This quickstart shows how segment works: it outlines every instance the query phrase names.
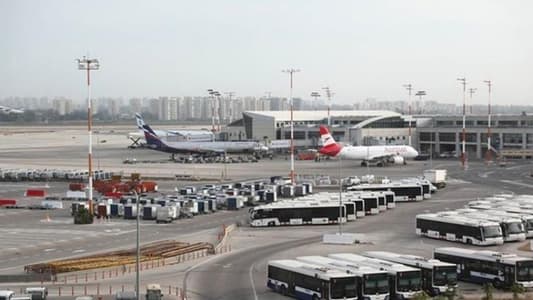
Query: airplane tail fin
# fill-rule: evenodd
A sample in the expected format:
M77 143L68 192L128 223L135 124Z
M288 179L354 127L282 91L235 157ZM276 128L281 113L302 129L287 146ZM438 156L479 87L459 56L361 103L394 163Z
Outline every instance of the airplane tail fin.
M336 142L330 133L327 127L323 125L320 126L320 131L321 139L323 146L319 151L321 154L329 156L335 156L341 151L342 147L343 146Z
M161 148L165 146L164 142L159 138L155 132L150 127L150 126L145 123L142 117L139 113L136 113L136 117L137 125L138 128L143 131L145 138L146 141L149 146L156 148Z

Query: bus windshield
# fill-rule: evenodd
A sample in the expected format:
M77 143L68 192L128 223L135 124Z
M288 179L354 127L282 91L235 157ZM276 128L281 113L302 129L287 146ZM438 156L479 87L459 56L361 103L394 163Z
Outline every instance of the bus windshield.
M364 294L367 295L385 294L389 292L388 275L384 273L382 274L373 274L365 275L364 278Z
M489 238L502 237L502 233L501 228L500 226L493 225L495 226L488 226L482 227L483 231L483 234L484 238Z
M448 286L452 285L453 286L457 284L457 271L455 266L448 266L444 267L434 267L433 284L436 286Z
M401 292L416 291L420 290L421 278L420 271L407 271L405 272L398 272L397 275L397 291Z
M331 281L331 299L338 299L353 298L357 296L357 291L355 278L332 278Z
M517 281L533 281L533 261L527 261L525 262L517 262Z
M510 234L514 234L523 233L524 231L523 224L520 222L513 222L511 223L507 223L507 229Z

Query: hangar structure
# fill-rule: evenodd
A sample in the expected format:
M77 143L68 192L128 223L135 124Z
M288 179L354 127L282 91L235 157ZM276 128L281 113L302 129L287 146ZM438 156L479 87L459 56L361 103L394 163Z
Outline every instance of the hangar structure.
M409 117L392 111L382 111L361 110L357 111L330 111L332 136L338 141L346 144L361 145L390 144L407 144L409 133ZM225 140L255 140L267 142L277 140L290 140L290 111L245 111L242 118L227 125L220 137ZM294 127L294 138L296 147L317 147L320 143L319 125L328 123L328 111L293 111ZM416 144L416 120L412 120L412 143Z

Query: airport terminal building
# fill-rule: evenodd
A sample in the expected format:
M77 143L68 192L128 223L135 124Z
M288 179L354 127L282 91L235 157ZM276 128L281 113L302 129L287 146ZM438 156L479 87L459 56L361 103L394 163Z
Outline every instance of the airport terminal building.
M330 111L331 125L330 130L335 140L347 144L357 145L408 144L410 130L413 145L422 153L432 153L436 156L443 155L457 156L461 153L462 133L462 115L416 115L411 119L407 116L391 111L358 110L358 111ZM275 141L286 141L290 139L290 111L247 111L242 114L242 118L229 124L221 134L222 140L255 140L268 142ZM533 115L524 114L518 115L505 115L499 114L493 115L491 123L492 147L503 156L511 158L531 158L533 154ZM293 111L295 146L299 148L315 148L320 146L319 125L328 123L328 111ZM466 115L466 151L469 159L483 159L487 151L487 131L488 119L487 115Z
M407 144L409 133L409 118L393 111L330 111L332 135L335 139L343 143L357 145L388 144ZM248 111L243 113L243 118L229 124L223 133L222 138L226 140L237 140L250 139L262 141L285 140L290 139L290 111ZM318 147L320 142L319 125L328 123L327 111L293 111L295 147ZM415 121L411 123L413 130L411 134L415 143Z

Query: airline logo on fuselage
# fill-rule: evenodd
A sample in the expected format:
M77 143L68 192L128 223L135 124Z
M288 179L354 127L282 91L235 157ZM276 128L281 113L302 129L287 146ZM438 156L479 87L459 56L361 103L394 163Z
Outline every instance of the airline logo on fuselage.
M408 152L408 149L405 147L385 147L384 152L389 153L404 153Z

